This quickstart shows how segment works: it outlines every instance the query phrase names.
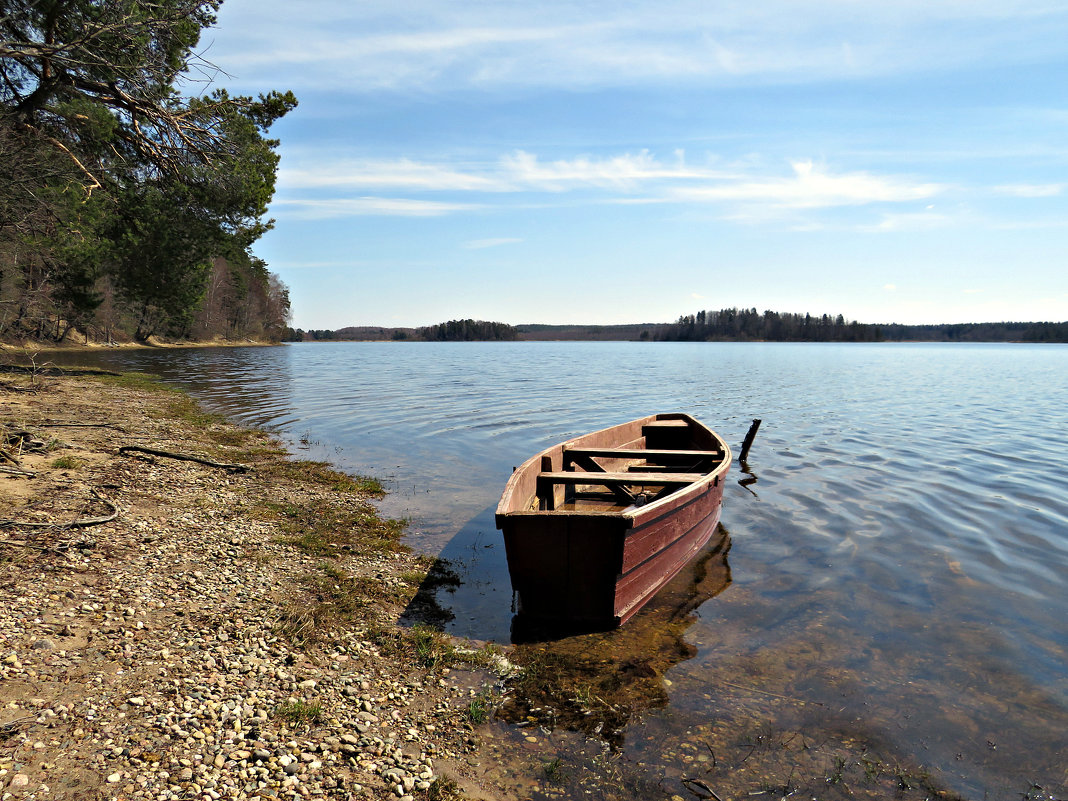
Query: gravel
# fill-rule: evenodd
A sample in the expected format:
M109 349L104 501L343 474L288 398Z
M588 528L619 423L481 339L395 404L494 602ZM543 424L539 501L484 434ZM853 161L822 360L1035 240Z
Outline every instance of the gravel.
M308 602L302 579L324 561L280 543L277 523L261 514L265 501L365 505L366 500L310 483L271 480L260 471L235 475L194 463L116 455L118 446L135 442L178 451L205 453L202 427L168 417L166 395L105 385L86 379L60 379L23 409L22 426L53 419L110 422L113 426L62 431L64 451L84 462L81 470L48 470L49 459L23 461L38 477L0 478L0 516L26 520L71 520L88 513L96 491L120 509L115 521L86 529L10 529L0 555L0 799L194 799L413 798L424 795L444 770L462 782L464 761L478 748L464 717L472 678L441 668L431 671L380 645L379 631L394 628L405 598L395 598L401 577L421 568L418 557L395 550L348 555L334 563L347 574L380 578L393 601L372 603L365 618L306 647L287 638L280 622L290 604ZM468 798L493 798L491 789L466 788ZM267 448L267 438L255 433L254 446ZM211 431L239 431L214 421Z

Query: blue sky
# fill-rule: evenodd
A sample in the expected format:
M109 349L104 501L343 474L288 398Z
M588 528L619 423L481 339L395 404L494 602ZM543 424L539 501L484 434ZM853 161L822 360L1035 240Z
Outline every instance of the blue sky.
M680 2L447 1L373 2L225 0L217 27L201 37L206 58L226 72L216 82L243 93L292 89L301 105L271 131L282 140L280 177L271 213L277 225L254 249L290 287L296 327L335 328L350 325L414 326L467 317L522 323L668 322L683 314L731 306L843 315L864 322L946 322L1068 319L1068 4L1060 0L775 0Z

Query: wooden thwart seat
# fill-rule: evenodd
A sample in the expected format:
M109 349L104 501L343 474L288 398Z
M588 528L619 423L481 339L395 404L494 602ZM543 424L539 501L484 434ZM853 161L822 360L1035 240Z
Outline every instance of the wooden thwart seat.
M722 458L723 451L678 450L627 448L564 448L565 461L568 456L581 457L615 458L634 459L644 459L651 461L662 459L683 459L691 457L696 459L705 458Z
M635 484L644 484L661 486L690 484L703 478L707 474L699 473L651 473L629 472L591 472L570 471L558 472L540 473L537 478L539 484L600 485L609 486Z
M536 493L539 503L539 507L544 510L551 510L555 508L555 499L554 486L560 484L573 486L586 485L597 485L604 486L614 494L618 500L626 504L633 503L638 500L636 492L631 490L631 486L653 486L661 488L661 494L695 482L705 477L705 473L664 473L567 471L569 472L542 472L537 477Z
M573 464L592 472L604 472L605 467L593 460L597 458L628 460L641 460L644 464L632 464L626 469L631 472L650 472L665 473L685 471L689 473L710 471L719 464L725 454L721 451L677 450L630 448L565 448L562 455L562 463L564 470L569 470Z

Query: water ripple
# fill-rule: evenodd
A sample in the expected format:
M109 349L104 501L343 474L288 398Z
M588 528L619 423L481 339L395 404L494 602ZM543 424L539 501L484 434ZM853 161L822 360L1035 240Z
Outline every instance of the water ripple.
M855 715L883 723L884 738L932 744L922 757L953 767L961 713L1003 732L1001 752L1036 770L1068 726L1068 685L1063 674L1068 640L1068 453L1063 436L1068 427L1068 347L1014 346L569 343L307 344L283 348L107 354L125 368L157 372L190 388L212 409L308 443L308 452L352 470L385 476L393 486L385 510L412 516L420 547L468 552L468 541L495 544L491 510L511 468L546 445L654 411L688 410L738 444L755 416L764 420L749 462L757 483L742 488L734 473L725 490L723 521L732 534L732 588L715 599L714 630L694 630L718 657L733 642L743 654L803 639L825 655L796 669L808 692L818 692L818 676L838 670L865 676L869 686L855 702ZM497 548L478 545L498 561L469 561L480 593L458 594L456 632L482 638L508 631L507 580ZM1043 715L1004 715L1022 699L1041 697ZM828 704L850 703L833 683L826 688ZM922 679L925 693L903 689ZM924 720L922 731L901 721Z

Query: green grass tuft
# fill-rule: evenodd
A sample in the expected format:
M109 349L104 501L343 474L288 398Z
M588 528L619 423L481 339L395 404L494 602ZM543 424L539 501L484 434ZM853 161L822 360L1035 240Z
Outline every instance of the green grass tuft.
M277 719L282 720L292 725L308 725L320 721L322 717L322 708L320 702L310 703L299 700L292 700L278 705L273 712L273 716Z

